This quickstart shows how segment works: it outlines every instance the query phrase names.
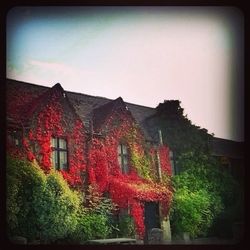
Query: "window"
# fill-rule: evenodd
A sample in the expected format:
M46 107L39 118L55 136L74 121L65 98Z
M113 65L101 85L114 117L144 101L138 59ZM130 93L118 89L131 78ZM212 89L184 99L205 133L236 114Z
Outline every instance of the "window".
M20 130L12 130L7 132L9 133L7 134L8 138L7 137L8 143L12 146L17 147L21 147L21 141L22 135Z
M128 151L127 146L126 146L123 144L119 144L118 147L118 158L119 164L121 168L122 173L127 174L129 172L128 163Z
M59 138L51 138L52 156L51 155L52 160L52 164L55 169L58 170L67 170L68 166L68 159L67 154L68 156L67 147L67 142L65 139Z

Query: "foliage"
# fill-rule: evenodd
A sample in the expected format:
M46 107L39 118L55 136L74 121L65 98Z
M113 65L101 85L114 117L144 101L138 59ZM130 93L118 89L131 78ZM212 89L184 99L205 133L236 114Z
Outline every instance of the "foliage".
M177 175L175 178L175 182L178 182L179 187L186 185L188 189L193 190L197 190L202 187L210 192L218 194L221 198L224 205L229 206L235 203L238 197L239 189L239 185L233 178L228 171L222 170L217 159L203 153L195 154L191 152L187 153L178 158L182 165L182 169L185 171L179 176ZM180 177L183 180L179 180Z
M7 221L9 237L20 235L26 237L30 240L42 237L48 240L53 240L58 237L65 236L69 226L72 226L72 218L68 218L69 214L71 215L72 211L71 206L76 206L76 202L77 198L70 200L73 192L66 188L65 181L54 173L47 177L36 163L31 163L26 160L20 160L8 157L7 162ZM65 222L59 222L60 218ZM54 176L57 180L52 180Z
M101 194L95 186L89 185L88 188L88 193L86 196L86 205L85 210L89 212L89 213L93 213L100 214L104 215L108 217L118 210L118 206L114 203L113 204L112 200L104 195Z
M210 231L211 234L215 234L221 237L229 238L233 236L233 231L232 231L234 223L236 223L240 222L240 223L244 222L244 191L242 186L236 184L233 189L231 185L231 192L229 188L229 190L225 204L225 208L217 217ZM232 197L233 197L231 201L227 198ZM225 192L226 190L225 185L224 188Z
M75 117L74 122L70 123L70 126L62 126L65 123L62 104L60 103L61 93L57 91L52 92L49 100L45 105L40 108L39 112L37 112L36 117L33 121L32 127L27 135L23 140L24 150L28 160L32 161L35 159L47 174L52 169L51 155L52 151L51 142L51 137L61 137L63 136L67 139L70 156L69 163L69 171L62 170L61 172L70 185L74 187L79 187L83 182L80 174L85 171L84 150L84 144L85 140L83 130L83 124L79 118Z
M113 203L117 204L118 208L125 208L131 205L131 216L133 217L137 233L142 238L145 232L144 221L144 209L143 202L148 201L160 201L166 209L162 210L167 213L171 202L172 196L171 181L165 177L166 182L158 183L158 179L157 175L156 166L154 159L158 149L161 153L160 156L162 159L163 171L167 177L171 174L170 167L170 163L168 159L168 149L163 146L159 149L148 148L142 132L134 120L125 112L114 112L104 124L102 131L106 132L102 138L96 138L92 140L91 146L89 152L89 181L92 186L97 188L100 193L108 192ZM121 170L118 160L117 149L120 142L126 142L128 149L130 158L129 173L124 175Z
M77 225L77 218L81 203L81 199L79 193L70 189L67 183L63 178L61 174L55 171L51 171L49 175L47 176L46 185L44 192L37 196L33 197L34 201L33 205L37 216L37 223L39 224L40 234L41 239L45 242L53 242L59 239L62 239L66 237L73 231L74 231Z
M135 227L133 217L132 217L128 215L123 215L119 220L119 236L126 237L135 237Z
M178 188L174 196L173 207L172 206L173 212L171 215L172 225L172 230L177 234L184 232L189 232L191 237L201 236L205 236L212 224L215 214L219 212L221 208L217 203L217 208L213 208L213 201L209 193L204 189L200 189L199 191L195 191L191 192L190 190L182 188Z
M209 146L209 142L212 137L206 130L192 124L190 120L184 115L179 101L175 100L170 100L158 105L157 109L158 119L157 124L162 129L163 141L169 145L174 154L175 167L181 172L172 178L175 190L176 190L173 201L173 207L171 210L171 217L174 233L180 233L180 230L185 230L190 232L192 236L196 236L216 233L215 227L218 227L219 221L225 221L229 225L240 209L238 205L237 209L233 207L237 202L240 191L239 186L225 169L223 172L219 163L211 154ZM207 216L203 216L202 211L207 211ZM199 206L204 209L199 211Z
M102 214L99 214L94 212L90 212L90 213L84 210L78 214L77 221L77 225L75 229L69 236L71 242L78 243L83 243L89 240L103 238L107 238L108 236L111 232L111 226L108 222L108 217Z
M64 137L68 142L69 169L60 171L65 180L73 187L83 191L85 185L90 185L101 194L99 198L93 197L87 201L89 205L88 209L92 214L91 206L95 208L94 214L108 214L104 210L109 211L107 200L102 200L98 205L94 199L99 199L106 192L110 193L110 198L120 209L130 205L137 232L142 238L145 232L144 219L144 211L143 202L148 201L162 202L163 211L167 216L172 198L172 193L170 177L171 171L167 147L153 148L146 142L144 134L128 109L118 109L112 108L112 112L105 119L100 128L95 127L95 135L86 140L83 123L75 112L64 112L64 102L68 99L63 98L61 89L56 87L39 97L36 103L29 112L31 124L31 129L24 136L22 146L27 159L31 162L36 161L48 176L43 187L43 191L37 196L36 201L40 207L35 206L36 212L41 214L39 218L39 229L45 240L54 240L51 238L65 237L68 231L72 231L77 222L75 213L76 207L66 204L75 199L73 193L69 195L68 191L62 187L63 183L53 174L51 158L52 149L51 144L51 137ZM117 149L119 144L124 142L127 144L129 155L129 173L124 176L118 161ZM158 150L164 176L163 181L159 183L155 160ZM49 227L55 221L64 229ZM63 220L60 216L68 210L72 212ZM45 218L46 213L53 218ZM68 115L72 118L68 123ZM100 132L102 136L94 136ZM49 203L54 204L48 208ZM49 98L44 98L47 93ZM56 210L61 206L62 210ZM43 103L39 102L43 99Z
M6 201L8 233L10 237L14 235L22 235L27 237L31 239L37 237L39 234L39 230L38 225L36 220L37 216L33 206L33 197L39 196L43 191L45 187L45 175L41 170L35 163L31 163L26 160L20 160L13 158L7 157L7 166L6 171L7 183L7 197Z
M108 237L112 230L112 228L109 222L109 218L112 214L112 213L116 208L110 199L101 195L97 190L97 188L90 185L88 188L88 193L85 198L85 206L78 211L76 228L70 233L68 237L68 241L75 243L84 243L89 240L93 239L104 238Z
M160 104L156 107L158 119L157 124L161 129L164 143L168 145L174 153L176 159L184 153L192 151L193 152L202 152L206 154L210 151L208 141L212 136L208 134L207 130L193 124L191 122L183 113L183 109L180 105L180 101L176 100L170 100ZM178 167L182 167L177 163Z
M174 204L172 212L172 223L175 225L176 233L179 233L179 229L183 226L184 220L186 220L185 225L189 224L190 228L190 233L194 236L207 235L208 233L213 234L211 230L216 222L216 220L227 214L229 215L228 218L233 216L233 214L228 214L229 208L236 203L238 198L239 187L230 174L226 171L221 171L217 161L213 158L201 153L197 154L192 153L188 153L184 154L179 158L182 163L182 167L183 171L178 175L173 178L173 183L175 187L176 191L174 198ZM202 194L208 199L200 199L200 207L203 209L200 212L207 210L209 215L206 218L200 217L201 221L197 220L190 220L195 213L196 215L196 200L187 198L186 196L194 193L197 200L197 194L202 190L207 192ZM185 210L186 214L190 213L189 218L184 216L175 216L179 212L181 215L180 209L183 202L186 204L190 203L189 210ZM195 231L195 227L200 230ZM184 200L180 199L181 196Z

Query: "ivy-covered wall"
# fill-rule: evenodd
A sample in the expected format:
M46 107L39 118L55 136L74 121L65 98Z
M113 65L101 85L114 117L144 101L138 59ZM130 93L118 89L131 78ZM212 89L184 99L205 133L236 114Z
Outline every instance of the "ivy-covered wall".
M166 215L168 211L172 197L172 193L170 181L171 167L168 158L168 150L166 146L162 146L158 149L152 147L146 143L142 132L134 120L127 111L123 112L114 112L105 123L103 126L103 138L99 139L94 139L89 154L89 173L90 183L96 186L100 192L108 191L113 201L121 208L130 207L131 214L134 219L138 234L143 237L145 231L144 220L144 201L161 201ZM127 175L122 174L118 161L118 156L117 152L118 144L125 141L129 150L129 167L130 171ZM162 172L165 177L165 183L159 183L159 179L155 161L157 150L161 151L160 152L162 167Z
M44 171L45 173L49 173L52 168L51 155L52 151L51 144L51 136L65 138L68 144L68 162L69 166L68 170L60 170L61 173L72 187L82 190L83 185L89 185L101 194L108 193L114 204L116 204L120 209L129 207L130 215L133 217L137 233L142 239L145 233L144 216L144 203L150 201L161 202L162 212L163 216L167 216L171 203L173 191L171 187L171 166L168 157L169 149L164 145L152 145L146 142L143 133L141 129L131 114L126 108L122 109L114 110L107 116L101 127L98 136L91 131L87 135L82 121L74 111L62 89L58 87L51 90L48 97L38 104L34 110L29 128L23 129L23 135L22 146L17 154L27 158L30 161L36 161ZM129 153L129 171L126 175L122 173L118 160L118 155L117 150L119 143L126 143ZM163 178L159 181L158 164L160 164ZM157 163L157 153L161 161Z

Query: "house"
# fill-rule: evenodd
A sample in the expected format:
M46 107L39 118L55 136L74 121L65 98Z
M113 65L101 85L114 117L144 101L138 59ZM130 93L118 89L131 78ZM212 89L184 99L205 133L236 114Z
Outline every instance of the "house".
M169 235L168 213L173 193L170 180L171 172L171 165L169 157L169 149L162 141L159 136L160 132L157 128L150 129L146 119L155 115L155 109L134 104L127 103L120 97L114 100L66 91L57 83L52 88L7 79L7 149L10 154L20 157L24 157L31 161L36 160L45 172L49 172L52 167L60 172L72 187L86 189L91 185L100 193L109 197L119 206L121 216L125 213L133 217L137 233L141 237L147 239L147 234L150 229L157 227L163 227L166 239Z
M215 137L212 137L210 141L212 155L217 158L220 162L223 169L228 169L231 174L239 183L244 184L244 175L245 177L244 168L244 143L242 142L238 142Z

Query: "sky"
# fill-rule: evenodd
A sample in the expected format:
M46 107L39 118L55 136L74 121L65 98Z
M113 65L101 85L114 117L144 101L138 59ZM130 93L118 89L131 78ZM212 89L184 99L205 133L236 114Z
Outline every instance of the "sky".
M244 25L244 16L237 8L227 7L180 7L160 6L148 7L144 6L136 7L77 7L16 7L10 10L7 16L6 39L6 66L7 78L33 83L50 87L59 82L65 90L114 99L121 96L124 101L155 108L158 104L166 100L180 100L185 114L195 125L205 128L217 137L239 141L244 141Z

